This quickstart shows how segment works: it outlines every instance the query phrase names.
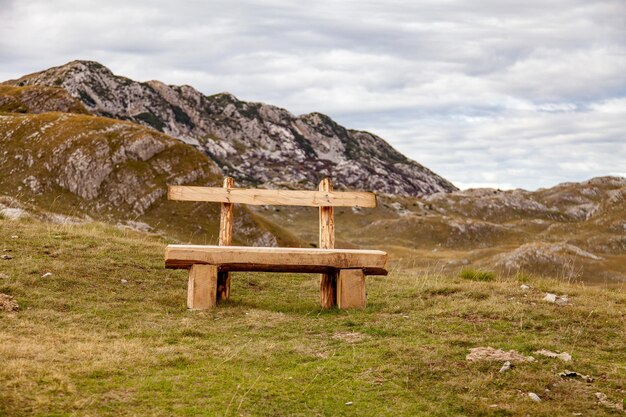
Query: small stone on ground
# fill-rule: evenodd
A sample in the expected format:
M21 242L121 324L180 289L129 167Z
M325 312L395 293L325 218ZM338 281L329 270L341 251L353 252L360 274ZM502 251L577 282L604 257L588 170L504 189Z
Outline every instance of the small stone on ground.
M541 399L536 393L530 392L529 391L528 395L533 401L537 402L541 402Z
M560 373L559 375L563 378L580 378L589 383L593 382L594 380L595 379L590 376L581 374L577 372L568 370L564 370L566 371Z
M501 373L503 373L509 371L512 367L512 365L510 361L506 361L502 366L499 371Z
M41 277L42 278L47 278L52 276L53 274L49 272L44 273Z
M1 255L0 258L4 260L10 260L14 258L10 255L3 254L5 255Z
M608 399L608 398L605 394L600 392L596 392L595 395L599 403L608 408L609 408L620 411L624 411L624 403L614 402Z
M508 361L512 363L519 362L530 362L536 360L531 356L527 357L514 350L505 351L500 349L496 349L491 347L479 347L470 349L470 353L466 357L466 361Z
M545 297L542 299L545 301L559 305L564 305L568 304L569 300L567 295L558 296L558 295L550 293L546 293Z
M19 310L19 306L16 300L12 297L6 294L2 293L0 293L0 311L15 311Z
M564 361L571 361L572 358L570 354L566 352L557 353L544 349L539 350L534 352L535 354L544 356L552 358L556 358L560 359Z
M1 273L0 274L0 279L9 279L9 276L7 274Z

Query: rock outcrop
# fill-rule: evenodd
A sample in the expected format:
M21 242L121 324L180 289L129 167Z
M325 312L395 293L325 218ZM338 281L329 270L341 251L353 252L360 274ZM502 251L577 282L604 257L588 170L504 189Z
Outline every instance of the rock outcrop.
M188 241L190 237L210 243L217 239L219 205L203 203L177 204L166 200L167 185L191 183L217 185L221 183L221 175L217 166L201 152L159 132L132 123L88 115L52 112L39 114L0 113L0 195L4 194L28 201L37 217L50 218L50 212L129 225L148 224L154 231L167 231L169 235ZM236 239L243 244L255 244L262 242L277 245L280 239L257 224L249 211L240 208L237 214L239 230ZM0 205L2 218L16 217L23 209Z
M211 174L215 177L219 174L216 166L202 161L202 155L194 155L194 150L183 145L163 134L129 123L88 116L57 113L46 113L38 115L10 115L0 116L0 141L5 151L0 157L0 162L8 175L1 182L7 182L24 176L20 186L28 187L34 194L41 194L53 186L58 186L88 202L93 200L102 209L119 208L139 216L166 192L166 183L178 183L207 180Z
M44 86L61 87L78 100L93 114L135 122L165 133L200 149L216 162L222 173L235 177L238 183L273 188L315 188L322 177L331 176L335 181L337 188L365 189L387 194L420 196L457 190L454 185L416 162L408 159L379 137L370 133L346 129L324 115L318 113L296 116L283 109L268 104L244 102L227 93L206 96L189 86L170 86L158 81L138 82L115 75L107 68L95 62L74 61L65 65L22 77L5 83L20 86Z
M551 243L536 242L525 244L510 252L497 255L493 258L495 266L501 267L510 271L525 270L540 268L553 269L557 272L562 271L569 265L573 265L581 258L598 261L602 260L602 258L571 244L565 243Z

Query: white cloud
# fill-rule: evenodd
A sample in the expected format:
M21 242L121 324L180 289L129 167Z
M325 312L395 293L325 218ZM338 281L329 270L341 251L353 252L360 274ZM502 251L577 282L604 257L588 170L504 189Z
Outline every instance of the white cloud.
M0 79L8 79L75 59L96 59L116 72L139 80L158 79L168 83L192 85L208 94L228 90L243 99L273 103L297 113L324 112L348 127L368 130L379 134L408 155L459 184L499 184L501 188L550 186L556 182L624 171L626 132L626 31L623 20L626 4L621 0L606 1L570 0L517 2L442 0L413 1L323 0L305 4L285 0L211 1L116 1L32 0L24 2L0 0Z

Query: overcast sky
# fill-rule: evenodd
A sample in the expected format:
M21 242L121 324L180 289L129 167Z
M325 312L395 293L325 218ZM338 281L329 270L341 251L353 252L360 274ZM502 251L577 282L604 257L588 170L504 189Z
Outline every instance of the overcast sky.
M77 59L96 60L121 75L140 80L158 79L170 84L190 84L206 94L229 91L241 99L275 104L296 113L324 112L346 127L367 130L380 135L399 150L463 188L481 186L535 189L566 181L578 181L601 175L626 175L626 0L604 1L583 0L467 1L438 0L426 1L395 0L237 1L0 0L0 80L8 79Z

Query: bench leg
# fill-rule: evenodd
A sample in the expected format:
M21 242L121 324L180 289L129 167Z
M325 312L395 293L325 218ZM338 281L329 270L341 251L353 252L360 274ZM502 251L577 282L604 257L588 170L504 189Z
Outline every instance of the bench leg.
M363 270L359 269L343 269L339 271L337 283L337 300L339 309L360 308L366 308L365 276Z
M217 277L218 275L217 266L213 265L194 264L189 271L189 276L187 302L188 309L201 310L210 309L216 306Z
M217 285L217 302L229 299L230 291L230 272L222 271L218 272Z
M320 284L320 298L321 308L326 309L333 308L337 303L337 272L332 272L330 273L322 274Z

